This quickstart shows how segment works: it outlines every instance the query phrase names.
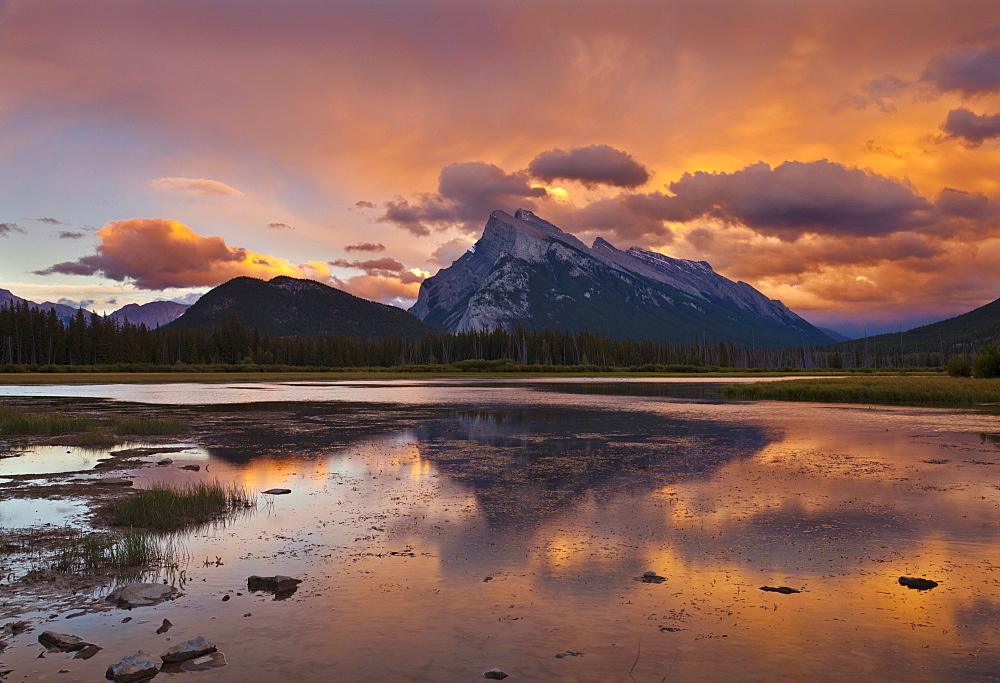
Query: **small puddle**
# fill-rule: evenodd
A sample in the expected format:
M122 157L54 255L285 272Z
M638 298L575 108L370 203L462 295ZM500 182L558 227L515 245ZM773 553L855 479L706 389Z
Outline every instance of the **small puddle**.
M71 522L79 523L79 519L87 510L85 504L79 501L60 499L56 500L44 499L9 499L0 501L0 527L7 529L16 528L23 528L45 524L65 525Z

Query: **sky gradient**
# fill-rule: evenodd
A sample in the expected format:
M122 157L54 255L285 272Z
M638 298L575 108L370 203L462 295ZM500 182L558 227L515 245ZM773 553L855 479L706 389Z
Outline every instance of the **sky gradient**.
M707 262L725 276L748 282L812 321L854 335L891 331L958 314L1000 297L1000 4L992 0L700 0L688 2L405 1L388 2L110 1L79 3L0 0L0 287L34 300L87 302L94 311L200 292L237 275L312 277L372 299L408 306L422 279L456 258L480 235L490 210L528 208L589 243L596 237Z

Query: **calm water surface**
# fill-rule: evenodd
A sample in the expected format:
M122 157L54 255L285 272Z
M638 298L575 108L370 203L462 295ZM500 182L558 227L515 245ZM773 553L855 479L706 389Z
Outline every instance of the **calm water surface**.
M140 648L156 653L180 640L204 634L226 652L230 666L200 675L217 681L378 680L474 681L496 666L518 681L805 680L997 680L1000 669L1000 425L995 415L936 409L717 401L703 386L649 381L538 382L391 382L230 385L130 385L0 388L0 396L68 396L195 406L231 429L199 436L173 457L176 464L199 463L201 472L151 467L135 471L137 485L219 478L258 489L289 487L245 520L188 534L185 594L176 601L123 614L120 610L78 616L35 614L36 631L50 629L82 636L106 648L91 661L35 657L42 648L24 635L0 659L27 680L98 680L109 663ZM303 578L299 591L284 601L245 591L247 575L278 573ZM897 585L899 575L927 576L941 583L922 593ZM667 578L658 585L634 580L647 569ZM791 596L762 591L764 585L801 589ZM176 625L164 636L153 632L164 617ZM40 515L62 514L57 504L42 504Z

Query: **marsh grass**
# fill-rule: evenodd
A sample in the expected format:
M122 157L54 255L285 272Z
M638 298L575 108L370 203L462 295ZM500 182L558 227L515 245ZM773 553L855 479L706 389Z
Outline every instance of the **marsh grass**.
M782 381L723 385L718 391L720 395L729 398L844 403L970 405L1000 402L1000 379L982 379L941 376L888 376L884 377L857 377L822 379L799 379Z
M99 419L76 417L55 413L0 406L0 436L9 435L49 435L79 433L78 441L83 445L104 445L118 441L121 436L143 436L175 434L187 430L187 424L174 418L162 418L145 416L129 417L112 417Z
M175 541L168 537L158 537L148 532L130 530L120 534L91 533L76 535L68 539L56 555L43 564L44 570L59 573L75 573L115 572L140 573L149 569L174 567L187 558Z
M137 491L128 497L112 503L108 511L109 522L113 525L134 528L158 530L174 530L190 525L228 518L256 506L256 497L248 489L236 484L223 484L217 481L195 483L183 487L157 486Z

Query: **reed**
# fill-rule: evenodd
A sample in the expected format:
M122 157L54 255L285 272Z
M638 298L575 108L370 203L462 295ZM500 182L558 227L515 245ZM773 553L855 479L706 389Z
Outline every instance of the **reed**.
M23 435L56 434L94 429L97 423L94 419L78 418L57 414L32 412L0 406L0 435Z
M248 489L236 484L223 484L217 481L196 483L181 487L166 486L160 485L140 490L129 496L111 504L108 515L110 523L116 526L157 530L171 530L190 525L226 518L240 511L256 507L256 497Z
M985 379L939 376L885 376L881 377L857 377L822 379L798 379L782 381L724 385L718 389L720 396L735 399L802 401L837 403L910 404L967 405L994 403L1000 402L1000 379Z
M180 554L175 544L168 540L157 538L148 532L133 530L124 533L111 535L96 533L86 534L73 539L57 554L47 568L52 571L68 573L75 573L114 570L134 570L140 568L164 567L176 564Z

